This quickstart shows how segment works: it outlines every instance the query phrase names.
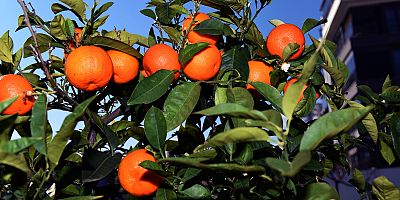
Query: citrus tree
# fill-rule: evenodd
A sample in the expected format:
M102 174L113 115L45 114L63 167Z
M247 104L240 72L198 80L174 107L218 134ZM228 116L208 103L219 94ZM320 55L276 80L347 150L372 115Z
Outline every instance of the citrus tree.
M336 47L333 42L306 35L310 30L326 22L326 20L307 19L301 28L275 19L269 21L276 27L264 37L253 20L270 4L270 0L151 0L140 13L155 20L148 35L144 36L122 30L104 30L100 28L108 18L107 11L114 3L95 1L89 6L81 0L61 0L51 5L54 19L44 19L22 0L18 0L23 12L18 19L18 31L24 29L32 34L17 51L7 31L0 39L0 122L0 198L5 199L265 199L339 199L338 191L325 181L334 168L342 168L353 177L349 182L360 194L360 198L377 199L399 199L400 190L385 177L378 177L372 182L367 182L360 171L350 166L346 153L349 148L372 141L372 147L379 150L389 166L398 160L400 153L400 97L399 86L392 85L388 76L379 95L367 86L359 86L362 95L353 100L343 97L349 72L345 64L334 56ZM62 110L70 113L63 121L60 130L52 130L48 110ZM305 120L312 112L318 98L328 103L330 110L315 120ZM20 60L33 56L34 63L28 66L20 66ZM138 142L131 149L125 149L124 145L130 137ZM211 13L200 12L202 7L211 7L215 11ZM63 57L53 52L57 49L63 49ZM18 133L20 138L11 140L12 133ZM67 12L72 13L71 18L62 16ZM84 128L75 128L82 120ZM311 44L306 44L305 36L310 38Z

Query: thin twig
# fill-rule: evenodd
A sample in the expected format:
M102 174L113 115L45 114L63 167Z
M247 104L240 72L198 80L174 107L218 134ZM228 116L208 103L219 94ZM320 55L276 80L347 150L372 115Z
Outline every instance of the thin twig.
M36 36L36 33L31 24L29 18L28 10L27 6L23 0L17 0L17 1L20 5L23 11L24 15L24 20L32 36L33 42L34 40L34 45L31 46L34 54L35 58L40 59L38 60L41 65L43 71L53 90L55 90L61 97L74 106L78 104L75 100L71 99L64 91L60 89L55 81L49 71L48 64L49 63L45 62L41 54Z

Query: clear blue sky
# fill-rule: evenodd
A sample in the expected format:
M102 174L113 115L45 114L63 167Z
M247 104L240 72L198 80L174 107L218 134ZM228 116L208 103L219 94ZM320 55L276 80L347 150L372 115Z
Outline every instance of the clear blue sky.
M268 7L264 9L255 22L263 34L265 38L273 27L268 21L271 19L279 19L287 23L291 23L301 27L303 21L309 18L320 19L320 13L319 8L322 0L274 0ZM147 0L120 0L114 1L114 5L105 13L111 15L105 25L100 28L111 31L115 26L118 29L125 29L129 32L146 36L153 21L153 20L141 14L139 11L145 8ZM3 0L0 9L1 16L0 19L0 35L10 29L10 34L14 41L14 51L21 48L26 39L30 36L28 29L24 29L16 32L18 16L22 14L22 10L17 1L18 0L7 0L7 4ZM53 19L54 15L50 9L52 4L59 1L51 0L32 0L25 3L31 2L37 14L42 17L45 21L49 21ZM49 114L49 119L53 119L52 124L54 131L58 131L62 121L67 113L52 110ZM32 59L24 59L21 64L23 68L33 62ZM318 27L310 33L317 38L319 37ZM200 11L207 12L211 9L203 7ZM85 0L91 6L93 1ZM104 0L100 3L106 3Z

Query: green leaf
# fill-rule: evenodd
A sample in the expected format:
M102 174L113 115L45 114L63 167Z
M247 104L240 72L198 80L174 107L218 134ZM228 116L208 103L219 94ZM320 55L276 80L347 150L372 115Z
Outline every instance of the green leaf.
M245 34L245 39L250 41L257 45L260 49L264 49L265 43L264 37L259 29L256 25L255 23L252 23L248 30Z
M13 63L14 69L13 73L19 65L22 57L23 55L22 56L23 50L23 48L20 48L13 56Z
M0 38L0 41L1 39L12 53L13 47L13 41L11 37L9 35L9 30L5 32Z
M229 87L227 91L227 97L228 102L233 103L235 103L241 105L250 109L253 109L254 105L254 101L252 96L248 90L242 87L235 87L233 88Z
M87 45L93 45L105 47L121 51L135 57L140 59L141 58L143 57L138 51L131 46L120 41L112 39L108 37L98 36L94 36L96 37L89 38L84 42L86 46Z
M9 42L2 39L0 39L0 60L1 60L8 63L13 63L12 54L12 52L9 48L6 42Z
M183 181L184 183L199 175L202 171L201 169L193 168L187 168L184 175L182 179L182 183Z
M141 12L139 13L143 13L142 14L155 20L156 19L156 15L153 10L149 9L144 9L139 11Z
M319 21L311 18L309 18L303 23L302 30L303 34L307 33L308 32L312 29L318 26L327 22L326 18Z
M239 12L242 10L243 10L244 6L240 3L236 1L226 0L204 0L200 2L202 3L201 4L211 7L218 10L223 10L225 11L227 9L232 10L229 8L231 8L236 11Z
M157 44L156 35L155 37L154 29L151 27L149 31L148 38L148 44L150 47Z
M164 70L160 70L158 71L147 78L139 82L135 88L128 101L128 105L143 104L148 104L154 102L167 92L168 89L174 79L174 71Z
M167 134L167 126L166 121L164 117L163 112L159 109L153 106L147 112L145 116L144 125L146 137L152 147L158 150L159 150L163 155L164 151L165 142Z
M186 8L182 6L177 4L172 4L174 5L171 5L168 7L178 13L182 14L186 14L187 15L189 13L187 9Z
M18 96L16 96L14 97L0 102L0 113L1 113L7 108L15 101L18 99Z
M194 55L195 55L201 51L209 46L209 44L204 42L198 42L200 43L191 44L187 45L184 49L179 52L179 56L178 58L181 65L182 66L183 66L192 59Z
M173 164L177 164L178 166L185 165L191 167L216 171L220 171L234 173L238 173L261 174L265 173L265 168L261 166L257 165L243 165L232 163L224 163L206 164L201 162L208 159L206 159L201 158L201 159L197 158L177 157L169 157L167 158L161 159L157 162L167 162Z
M390 147L385 141L381 140L380 141L380 152L382 156L389 165L393 164L393 163L396 159L396 158L393 151Z
M172 130L178 126L189 117L197 103L200 96L200 92L201 88L199 84L191 82L187 82L182 84L175 87L170 93L165 101L164 106L164 115L167 123L168 131Z
M73 21L69 18L68 17L65 21L64 25L64 29L66 32L66 33L70 39L75 40L75 25Z
M95 22L94 20L93 26L93 30L96 30L103 25L104 25L109 16L110 15L105 15L105 16L98 18Z
M23 150L31 146L42 139L41 137L23 137L21 138L9 141L1 141L0 144L0 152L3 153L18 153Z
M391 136L393 144L394 150L396 151L398 159L399 157L400 159L400 113L396 113L391 117L390 124Z
M392 86L392 81L389 74L388 76L387 74L387 76L382 86L382 93L384 91L391 86Z
M220 35L224 34L224 24L218 20L216 19L207 19L209 20L205 20L196 25L193 30L198 33L202 34L215 35Z
M303 98L300 100L295 109L295 112L296 116L300 117L304 117L310 114L313 110L316 103L316 92L313 86L310 86L306 88L303 93Z
M283 98L282 103L282 107L284 115L290 120L292 119L293 112L294 112L297 105L297 101L299 98L303 89L304 85L306 85L309 78L312 74L314 71L318 56L317 52L315 52L306 62L304 65L304 68L301 73L302 74L298 80L289 86Z
M175 192L173 191L175 190L163 188L158 188L156 193L155 200L176 200L177 198L177 196Z
M174 42L171 43L175 44L178 44L181 40L181 32L176 29L176 28L168 26L161 26L162 29L168 34L169 38Z
M376 144L378 140L378 129L377 124L375 119L371 113L368 113L362 121L362 122L364 126L367 130L370 136L374 142ZM356 102L352 101L347 101L347 102L351 107L356 108L364 108L364 106Z
M44 155L47 155L46 149L47 141L46 129L47 127L47 98L45 94L41 94L36 100L32 109L32 116L30 124L30 126L32 137L37 137L42 138L42 141L36 143L34 146L37 151Z
M96 97L97 96L93 96L77 106L76 107L73 112L66 117L63 122L59 132L57 133L48 146L48 157L52 163L52 168L56 167L58 164L60 158L69 139L72 135L76 125L80 119L81 119L89 105Z
M386 101L395 103L399 103L400 101L400 87L398 86L390 86L382 92L381 97L385 99Z
M272 140L267 133L263 130L258 128L250 127L241 127L233 129L232 129L225 132L219 133L208 140L207 140L205 144L199 146L194 150L197 151L204 149L208 147L213 147L222 146L228 144L233 144L245 142L261 141L265 141L269 142L272 141Z
M100 131L101 135L106 138L107 141L110 147L111 153L114 154L114 150L118 147L117 146L121 144L121 142L119 138L116 133L114 133L108 125L104 123L97 113L93 112L94 111L87 110L86 113L88 114L91 121Z
M102 179L109 175L118 165L123 155L119 154L111 155L111 154L94 150L88 149L84 151L84 154L82 160L83 161L82 166L83 164L82 175L82 181L85 183L97 181Z
M309 151L300 151L294 158L292 162L287 162L283 160L271 157L266 159L266 162L268 166L280 172L282 176L287 176L292 177L296 175L311 159L311 152Z
M68 35L67 34L64 29L65 25L65 20L63 16L61 15L56 15L51 22L50 25L49 30L50 28L50 33L55 37L60 40L67 40Z
M354 169L352 175L352 179L350 181L351 184L355 186L358 190L359 192L363 192L365 191L366 183L365 177L363 175L358 169Z
M0 163L14 167L26 173L31 173L31 171L27 164L24 156L22 153L18 154L10 153L1 153L0 151Z
M6 141L10 140L13 129L15 122L16 118L17 120L17 115L7 115L7 116L1 119L0 124L0 141Z
M93 200L105 198L102 196L77 196L75 197L71 197L60 199L61 200Z
M260 94L268 101L272 104L272 106L278 110L280 112L282 112L282 105L283 97L280 93L276 88L269 85L265 83L261 82L252 82L251 85L255 87Z
M53 38L48 35L41 33L37 33L36 36L38 44L38 49L39 49L41 53L43 53L49 50L50 48L55 47L63 48L65 47L61 44L56 42ZM24 58L26 58L34 55L34 54L31 47L35 47L35 44L32 36L25 41L24 46Z
M292 57L292 55L293 55L299 50L300 46L296 43L290 43L284 48L283 53L283 60L286 61Z
M167 3L163 3L163 4L156 6L155 11L159 21L163 24L170 24L172 19L174 18L177 13L177 11L170 8L169 4Z
M280 25L285 24L284 22L278 19L271 19L273 20L269 20L269 24L270 23L276 27Z
M316 148L324 139L334 136L339 133L352 127L366 116L373 107L366 107L364 108L349 108L328 113L324 115L317 120L313 123L311 125L305 132L300 145L300 151L305 150L312 150Z
M93 15L93 19L97 19L99 17L111 7L114 3L112 2L106 2L106 3L102 5L95 11Z
M180 192L183 194L187 197L191 199L209 199L211 195L211 193L209 189L201 185L197 184L193 185L193 186L182 191Z
M234 117L247 118L258 120L263 120L267 121L268 120L261 112L256 110L252 110L239 104L235 103L226 103L222 104L219 104L213 107L205 109L201 111L196 112L193 114L199 114L208 116L219 115L226 115Z
M224 53L222 56L221 70L226 69L235 69L239 72L240 76L240 80L242 80L247 81L249 72L248 61L250 58L249 49L246 47L234 46L234 47Z
M76 15L83 23L85 19L86 21L86 14L85 16L86 6L85 8L86 4L81 0L59 0L69 6L72 10L75 15Z
M306 200L339 200L340 198L338 192L328 184L323 182L318 182L320 183L312 183L307 185L305 189L305 193L303 199Z
M379 176L373 180L372 188L372 192L378 200L395 200L399 198L400 194L400 189L398 188L384 176Z

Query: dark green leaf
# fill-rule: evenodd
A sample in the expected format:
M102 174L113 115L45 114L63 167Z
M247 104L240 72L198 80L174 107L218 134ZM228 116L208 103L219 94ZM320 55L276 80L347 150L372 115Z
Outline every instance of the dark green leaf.
M67 34L64 29L65 25L64 26L65 21L64 17L61 15L56 15L51 22L50 25L49 30L50 28L50 33L55 37L60 40L67 40L68 35Z
M170 8L168 3L164 3L155 7L155 12L157 16L159 21L164 24L170 24L173 18L177 13L176 11Z
M71 197L60 199L61 200L93 200L105 198L102 196L77 196L75 197Z
M123 155L119 154L111 155L103 152L87 149L89 150L85 150L82 160L83 161L82 180L85 183L97 181L102 179L111 173L118 165Z
M276 88L269 85L265 83L261 82L254 82L250 84L255 87L260 94L268 101L280 112L282 112L282 105L283 97L280 93Z
M46 149L47 141L46 128L47 130L47 99L46 95L42 94L36 99L36 100L32 109L32 116L30 124L30 126L32 137L37 137L42 138L42 141L36 143L34 146L37 151L44 155L47 155Z
M200 43L191 44L187 45L184 49L179 52L179 58L178 58L181 65L182 66L183 66L192 59L195 54L196 56L196 54L209 46L209 44L204 42L198 42Z
M241 165L233 163L223 163L207 164L200 162L207 159L192 158L182 157L168 157L170 158L160 159L159 162L165 162L174 163L180 166L185 165L191 167L216 171L222 171L234 173L246 173L257 174L261 174L265 173L265 168L261 166L255 165Z
M311 18L309 18L303 23L302 30L303 34L307 33L308 32L312 29L318 26L327 22L326 18L319 21Z
M381 97L385 99L386 101L395 103L399 103L400 101L400 87L398 86L390 86L382 92Z
M292 56L293 55L299 50L300 46L296 43L289 43L284 49L282 54L283 56L283 60L285 61L289 60Z
M67 116L64 120L59 132L57 133L48 146L48 157L52 163L52 167L53 169L57 165L66 145L67 144L69 139L72 135L75 127L78 122L84 114L86 110L89 105L96 97L97 96L93 96L77 106L72 113Z
M193 168L187 168L184 175L182 179L182 182L186 182L191 179L199 175L202 170L201 169Z
M234 46L233 48L225 52L222 57L221 70L226 69L236 69L240 74L240 79L246 81L248 80L249 69L248 65L248 61L250 58L249 51L247 47Z
M154 29L152 28L150 28L148 39L148 44L150 47L157 44L156 35L155 37Z
M198 184L196 184L191 187L182 191L181 193L185 195L187 197L191 199L206 199L210 198L211 194L210 190L203 186Z
M220 35L224 34L224 24L218 20L216 19L209 19L201 22L197 25L195 26L193 30L198 33L202 34L215 35Z
M205 109L201 111L196 112L193 114L199 114L208 116L219 115L226 115L234 117L249 118L259 120L263 120L267 121L268 120L261 112L256 110L252 110L239 104L233 103L227 103L223 104L219 104L213 107Z
M45 34L39 33L37 33L36 36L38 44L38 49L39 49L41 53L43 53L47 51L52 47L56 47L63 48L65 47L63 45L58 43L55 41L49 36ZM32 37L29 37L24 44L24 58L26 58L34 55L33 50L32 52L32 47L35 47L35 45L34 41Z
M295 112L296 116L300 117L304 117L310 114L313 110L316 103L316 92L314 88L315 87L310 86L306 88L303 93L303 98L300 100L295 109Z
M400 159L400 113L396 113L391 117L390 124L391 136L393 144L394 150L396 151L398 159L399 157Z
M129 100L128 101L128 105L143 104L148 104L153 102L160 98L160 97L166 93L170 85L174 79L174 71L164 70L160 70L158 71L147 78L139 82L135 88Z
M15 121L17 117L17 115L7 115L7 116L1 119L0 124L0 141L6 141L10 140L13 129L14 131L13 127L15 123Z
M174 44L178 44L181 40L181 32L179 32L176 28L168 26L161 26L162 29L167 33L169 37L173 42Z
M320 183L312 183L308 185L307 186L305 190L305 194L303 198L305 200L339 200L340 198L338 192L328 184L323 182L318 182Z
M105 47L110 48L121 51L128 54L133 56L137 58L142 58L143 56L135 49L133 47L128 45L123 42L106 37L100 36L94 36L96 37L89 38L83 42L87 45L93 45Z
M354 169L352 175L352 179L350 180L351 184L355 186L358 190L359 192L363 192L365 191L366 183L365 177L363 175L358 169Z
M73 21L69 18L68 17L65 21L64 25L64 29L66 32L66 33L70 39L75 40L75 25Z
M143 13L142 14L155 20L156 19L156 15L153 10L149 9L144 9L139 11L141 12L139 13Z
M111 153L114 154L114 150L118 147L117 146L121 144L121 142L117 135L117 134L114 133L108 125L103 122L101 118L96 113L89 110L87 110L86 113L88 114L91 121L101 132L100 132L103 137L105 137L110 147Z
M15 101L18 99L18 96L15 96L15 97L5 100L1 102L0 103L0 113L1 113L7 108Z
M312 150L316 148L324 139L329 138L341 132L350 128L365 117L373 107L366 107L364 108L349 108L328 113L324 115L317 120L313 123L311 125L306 131L301 141L300 147L300 151L305 150Z
M377 143L378 139L378 129L377 124L375 119L371 113L368 113L362 121L362 122L364 126L367 130L370 136L375 143ZM356 108L364 108L364 106L356 102L352 101L347 101L347 102L351 107Z
M29 174L31 171L27 164L24 156L22 153L18 154L10 153L0 153L0 163L15 167L16 168L24 172Z
M76 15L83 23L86 18L85 12L86 10L86 4L81 0L59 0L69 6L72 10L75 15Z
M287 162L283 160L271 157L266 159L266 163L267 163L269 167L280 172L282 176L287 176L291 177L296 175L311 159L311 155L310 151L300 151L295 157L292 162Z
M164 106L164 115L167 123L168 131L172 130L178 126L189 117L197 103L200 96L200 92L201 88L199 84L191 82L187 82L183 84L176 86L170 93L165 101Z
M146 137L152 147L158 150L159 150L163 155L164 151L165 142L167 134L167 126L166 121L164 117L163 112L159 109L153 106L147 112L145 116L144 125Z
M372 191L375 196L378 200L395 200L399 198L400 196L400 189L398 188L384 176L379 176L373 180L372 189Z
M233 129L232 129L225 132L221 133L218 134L206 141L206 143L197 147L194 151L198 151L204 149L208 147L215 147L224 145L228 144L232 144L245 142L260 141L265 141L269 142L272 141L272 140L267 133L263 130L258 128L250 127L241 127Z
M163 188L158 188L156 194L155 200L176 200L177 198L177 196L175 192L173 191L175 190Z
M95 19L96 19L102 15L100 14L102 14L108 10L114 3L112 2L107 2L101 6L94 12L93 17Z
M250 27L246 33L245 34L245 39L250 41L257 45L260 49L264 49L265 43L264 37L261 32L258 28L255 23L252 23Z
M227 91L227 99L229 103L235 103L241 105L250 109L253 109L254 105L254 101L252 96L248 90L244 88L240 87L236 87L232 88L229 87Z
M105 15L105 16L98 18L95 22L94 20L93 26L93 30L97 30L100 26L104 25L109 16L110 15Z
M387 76L382 86L382 93L384 91L391 86L392 86L392 81L389 74L388 76L387 74Z

